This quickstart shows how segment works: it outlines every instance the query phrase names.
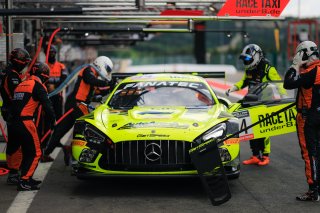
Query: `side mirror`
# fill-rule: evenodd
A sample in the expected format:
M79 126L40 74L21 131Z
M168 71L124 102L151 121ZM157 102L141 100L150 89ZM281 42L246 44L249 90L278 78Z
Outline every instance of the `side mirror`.
M218 97L219 102L224 105L225 105L228 109L231 104L231 102L227 99L222 97Z
M258 95L254 94L247 94L243 99L243 101L258 101L259 98Z

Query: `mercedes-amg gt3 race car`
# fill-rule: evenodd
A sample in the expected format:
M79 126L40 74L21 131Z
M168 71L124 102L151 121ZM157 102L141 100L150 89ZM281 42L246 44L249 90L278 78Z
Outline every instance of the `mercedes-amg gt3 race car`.
M111 93L105 102L98 107L91 113L78 119L75 123L72 142L73 172L79 178L94 176L181 176L196 175L197 171L194 166L189 155L190 149L212 139L221 139L239 130L238 119L228 112L226 105L221 103L212 89L204 78L198 76L186 74L164 73L158 74L135 75L122 80ZM228 141L238 141L240 136L236 135L229 140L219 144L219 152L227 175L231 177L239 177L240 171L240 148L239 143L228 143Z

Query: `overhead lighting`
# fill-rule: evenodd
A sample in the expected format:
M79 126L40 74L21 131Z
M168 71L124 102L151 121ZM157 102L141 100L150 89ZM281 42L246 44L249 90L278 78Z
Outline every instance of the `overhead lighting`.
M249 36L247 32L243 32L243 38L248 38Z
M171 7L169 6L174 7L176 6L176 3L174 2L166 2L166 6L167 6Z
M217 8L213 5L215 4L213 3L207 8L212 12L217 12Z
M232 36L232 33L230 32L226 32L226 36L229 38L233 37Z
M84 37L88 37L89 35L89 33L87 31L84 35L86 36Z

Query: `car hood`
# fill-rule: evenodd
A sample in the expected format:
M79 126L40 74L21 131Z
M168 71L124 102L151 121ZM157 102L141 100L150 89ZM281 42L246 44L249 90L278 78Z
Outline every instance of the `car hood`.
M104 105L99 107L94 114L94 120L88 118L87 120L98 128L115 142L133 140L177 140L192 141L207 130L216 125L228 119L225 112L224 108L220 103L211 107L198 108L174 107L134 107L133 109L125 110L118 110L110 109Z

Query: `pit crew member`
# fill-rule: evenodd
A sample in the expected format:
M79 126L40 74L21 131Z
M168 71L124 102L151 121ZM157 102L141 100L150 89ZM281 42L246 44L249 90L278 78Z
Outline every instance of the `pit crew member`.
M288 71L286 73L284 81L284 88L289 89L293 89L298 88L298 92L296 98L297 115L296 119L297 133L301 150L302 157L305 163L305 173L309 189L307 192L296 197L297 200L302 201L319 201L320 173L320 142L319 138L320 128L320 64L318 47L313 41L304 41L297 46L292 64Z
M22 80L21 81L20 75L27 66L31 60L29 53L25 49L19 48L15 48L10 54L9 64L5 70L1 74L1 85L0 90L1 96L3 100L3 105L1 108L1 113L3 117L7 124L8 136L8 141L6 151L6 157L8 169L10 170L7 180L7 184L14 185L18 184L19 178L19 171L22 158L22 154L20 149L15 149L13 145L12 136L10 135L12 126L12 99L14 90Z
M258 84L263 82L281 80L281 78L277 71L275 67L270 64L270 63L265 57L262 50L258 45L254 44L250 44L245 46L241 53L239 57L243 62L245 69L245 74L239 82L235 83L233 87L229 88L226 92L226 95L229 96L229 93L232 92L237 91L246 87L250 90L251 89ZM244 165L249 165L253 164L257 165L262 166L268 165L270 161L269 155L271 146L270 141L270 137L250 140L250 147L252 151L252 155L250 159L242 161Z
M32 178L42 153L41 154L40 142L37 129L34 120L34 116L37 112L39 106L40 104L48 116L47 121L52 124L55 122L55 114L50 100L49 100L47 91L45 84L49 77L49 66L40 62L33 65L30 71L30 78L27 80L19 84L15 90L12 101L12 111L13 121L10 135L16 151L21 147L22 153L23 155L20 169L21 173L20 179L17 188L18 191L25 191L38 190L41 182Z
M105 87L111 84L110 78L110 74L113 68L113 63L108 57L104 56L100 56L95 59L93 63L94 67L92 66L87 66L81 70L79 74L73 91L68 97L66 103L65 112L66 112L62 120L54 127L53 132L46 148L44 151L44 155L41 160L41 162L50 162L54 160L50 155L56 147L62 147L65 155L64 160L66 165L69 165L69 147L62 145L60 141L63 136L72 128L76 119L80 117L89 113L89 109L88 107L98 87Z

